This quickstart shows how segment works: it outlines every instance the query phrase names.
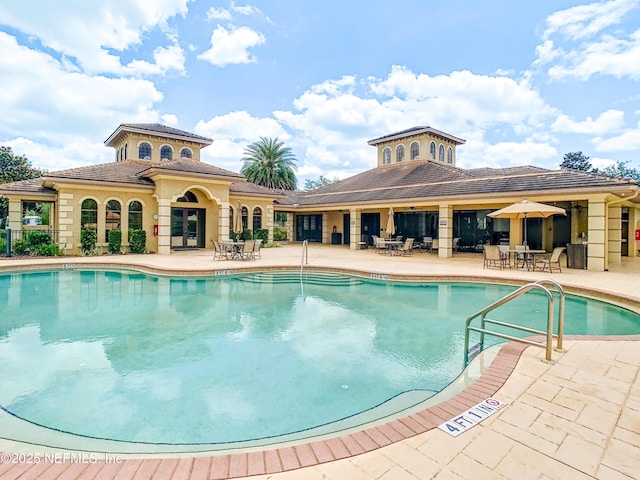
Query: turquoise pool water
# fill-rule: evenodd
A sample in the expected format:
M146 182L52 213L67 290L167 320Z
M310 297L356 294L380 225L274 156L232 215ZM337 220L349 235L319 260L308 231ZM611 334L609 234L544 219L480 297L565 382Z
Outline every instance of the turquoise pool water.
M29 273L0 274L0 405L13 415L44 427L83 436L127 442L178 445L233 443L279 436L328 424L364 412L408 392L423 392L425 397L443 389L462 372L464 324L467 317L515 288L491 284L410 284L370 281L352 277L310 274L301 282L297 274L273 274L194 278L155 277L132 272L67 270ZM640 315L597 301L576 297L567 297L565 334L640 334ZM531 326L544 328L546 304L541 294L532 292L498 310L494 318L510 321L516 318Z

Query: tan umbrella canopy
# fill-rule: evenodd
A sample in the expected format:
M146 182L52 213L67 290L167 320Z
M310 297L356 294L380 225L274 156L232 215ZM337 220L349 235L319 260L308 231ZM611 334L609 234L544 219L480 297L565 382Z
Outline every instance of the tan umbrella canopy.
M242 219L242 208L240 202L238 202L234 218L233 232L237 234L241 234L243 232Z
M546 218L553 215L566 215L566 210L562 208L531 201L524 199L523 200L488 214L489 217L496 218L514 218L518 219L535 218ZM524 226L524 243L526 244L527 239L526 220Z
M394 207L390 206L388 214L388 220L386 228L386 230L389 236L391 236L395 234L394 212L393 208Z

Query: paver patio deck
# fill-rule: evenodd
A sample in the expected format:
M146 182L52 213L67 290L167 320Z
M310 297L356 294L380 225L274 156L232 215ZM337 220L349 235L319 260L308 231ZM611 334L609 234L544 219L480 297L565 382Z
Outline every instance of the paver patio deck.
M0 479L149 478L213 478L304 479L497 479L580 478L623 479L640 478L640 333L634 337L598 338L565 337L565 353L554 352L555 365L543 363L544 351L518 344L506 344L481 379L452 399L429 410L364 431L324 441L269 450L231 455L183 456L179 458L127 458L121 463L81 463L67 461L54 465L0 462ZM344 247L309 245L307 268L326 268L399 278L477 279L488 278L509 282L523 282L552 277L570 291L584 293L590 290L640 312L640 258L626 258L605 272L563 269L563 274L483 269L480 254L457 254L451 259L439 259L436 254L416 254L410 257L391 257L374 254L373 250L351 251ZM253 262L211 261L212 251L177 252L169 256L139 255L65 258L37 260L0 259L0 270L72 263L100 266L132 265L149 271L183 273L213 273L217 270L281 268L301 268L300 244L262 250L262 259ZM456 438L434 427L491 395L509 405ZM0 452L39 452L38 448L0 440Z

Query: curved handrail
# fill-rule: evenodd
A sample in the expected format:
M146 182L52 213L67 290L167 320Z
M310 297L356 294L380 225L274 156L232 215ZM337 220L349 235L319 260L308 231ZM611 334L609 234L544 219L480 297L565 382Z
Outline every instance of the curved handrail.
M481 333L481 340L480 345L484 344L484 335L488 334L502 338L523 343L544 347L546 351L546 360L549 362L553 361L551 357L553 333L553 323L554 301L553 296L547 288L539 283L529 283L512 292L470 316L466 319L465 336L464 365L467 366L469 362L469 332L472 330ZM547 321L547 332L540 331L517 325L486 319L487 313L533 289L541 290L547 297L548 302ZM496 324L531 333L546 334L546 341L544 344L537 342L491 331L485 328L486 322ZM482 323L480 328L470 326L470 323L480 315Z
M565 292L563 288L557 281L549 279L542 279L533 283L540 284L549 284L554 286L557 290L559 294L560 298L559 310L558 317L557 338L556 351L563 352L564 317L565 315Z

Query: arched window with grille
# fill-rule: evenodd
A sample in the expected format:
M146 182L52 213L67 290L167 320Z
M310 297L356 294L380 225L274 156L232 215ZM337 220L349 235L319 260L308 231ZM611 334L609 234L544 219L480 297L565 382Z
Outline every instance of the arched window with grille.
M452 147L448 147L447 152L447 163L452 164L453 162L453 152Z
M440 143L439 150L439 160L443 162L444 162L444 146L441 144Z
M433 160L435 160L436 156L436 146L435 142L432 141L430 144L430 158Z
M404 145L398 145L396 148L396 163L399 163L404 161L405 148Z
M111 200L107 202L105 214L105 241L108 242L109 240L109 232L113 230L114 231L121 229L121 205L119 201L115 200Z
M388 147L386 147L383 151L383 163L384 165L392 163L391 162L391 149Z
M128 207L128 230L141 230L143 227L143 210L141 202L137 201L132 201Z
M168 161L172 160L173 151L171 147L172 146L165 145L161 147L161 152L160 150L161 156L161 161L165 162Z
M419 156L419 143L417 142L412 142L410 146L410 159L413 160L417 159Z
M150 160L151 156L152 148L150 144L146 142L141 142L143 143L140 143L138 148L139 150L138 154L138 158L142 160Z
M262 211L259 207L255 207L253 210L253 228L254 234L255 236L255 231L261 229L262 227Z
M187 158L191 159L193 156L191 149L185 147L180 150L180 157L183 158Z
M81 205L81 225L82 229L97 230L97 204L96 200L92 199L85 199Z

